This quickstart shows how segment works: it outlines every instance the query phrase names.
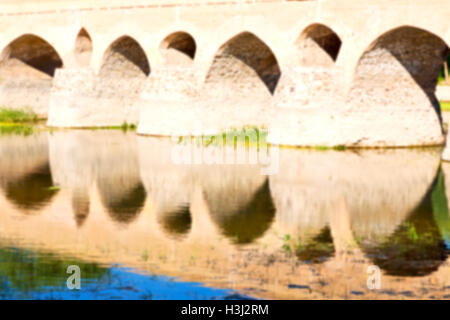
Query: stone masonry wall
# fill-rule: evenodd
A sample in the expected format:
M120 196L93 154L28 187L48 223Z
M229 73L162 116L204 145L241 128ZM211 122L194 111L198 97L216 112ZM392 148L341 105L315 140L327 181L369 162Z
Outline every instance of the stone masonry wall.
M337 1L268 1L260 2L196 1L163 3L116 0L109 3L100 0L94 4L83 0L73 9L67 1L24 4L23 10L12 4L1 4L0 25L4 31L0 44L5 49L17 39L32 32L48 44L47 49L39 49L30 41L21 42L27 46L10 46L17 55L1 61L8 63L17 61L31 67L6 75L2 80L2 95L8 103L25 101L45 116L51 87L49 125L78 127L120 125L125 122L139 122L139 134L199 134L216 133L233 127L252 126L269 126L269 141L278 144L309 146L322 145L344 145L358 147L424 145L444 143L437 101L434 95L436 73L440 68L450 37L446 23L450 8L447 2L440 0L399 0L394 3L385 0ZM59 58L57 67L51 57L56 51ZM27 77L37 70L39 78Z
M88 68L79 68L58 70L54 83L48 125L60 127L95 127L117 126L127 123L137 124L139 120L139 110L140 96L146 82L150 69L146 56L135 41L127 37L123 37L114 43L104 57L104 63L98 75ZM70 115L69 117L63 115Z

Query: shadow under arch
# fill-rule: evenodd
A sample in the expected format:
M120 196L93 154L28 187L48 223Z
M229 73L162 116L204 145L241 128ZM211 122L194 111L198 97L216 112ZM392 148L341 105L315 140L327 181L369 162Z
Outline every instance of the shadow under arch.
M189 205L184 205L186 206L181 206L172 211L163 213L158 216L158 221L162 227L165 232L175 239L181 239L187 236L192 226L192 217Z
M336 61L341 48L342 42L338 35L330 28L323 24L319 23L314 23L305 28L305 29L296 40L295 44L302 54L301 59L301 64L305 66L331 66Z
M122 78L147 77L150 73L150 66L145 52L138 42L129 36L122 36L113 42L109 47L104 54L101 67L99 73L100 77L115 76Z
M449 251L445 245L440 227L441 222L436 219L436 210L442 210L444 200L447 208L444 184L442 171L440 170L431 188L427 193L419 205L412 211L408 217L391 235L375 244L361 244L362 249L368 257L388 275L399 276L425 276L437 270L446 261ZM448 218L448 207L447 210L447 220Z
M449 49L446 43L438 36L426 30L411 26L402 26L386 32L373 41L361 56L356 67L353 83L349 96L349 100L356 99L363 94L369 96L380 95L372 99L382 99L382 103L386 105L397 105L397 101L402 98L405 105L423 104L427 102L436 110L442 125L440 105L435 95L435 91L439 75L443 64L449 53ZM422 101L417 94L411 94L417 87L423 92L428 101ZM416 88L411 88L413 82Z
M74 50L75 58L79 66L85 67L89 65L92 57L93 45L92 40L89 34L85 28L81 28L76 38Z
M53 180L51 174L49 163L47 163L37 168L30 173L18 179L5 183L2 187L7 198L17 207L24 210L27 213L32 210L41 210L49 204L51 200L58 192L58 190L52 188L53 184Z
M210 85L214 84L218 86L225 84L230 85L241 91L243 86L248 86L247 90L251 90L258 86L255 77L264 84L268 91L273 95L281 75L281 71L277 59L272 51L264 42L251 32L245 31L235 36L220 47L216 54L206 77L205 83Z
M118 223L126 225L134 221L140 214L144 206L147 195L144 186L140 183L124 186L120 186L113 182L105 179L100 179L98 182L98 187L100 195L101 201L112 220Z
M2 68L6 67L12 70L10 72L20 76L34 77L36 78L43 77L42 73L53 78L56 69L63 67L63 62L60 56L54 48L45 40L33 34L26 34L17 38L10 43L6 47L2 52L1 57L1 62ZM34 72L25 68L28 67L35 70Z
M205 199L210 209L212 220L219 228L222 234L231 240L235 244L242 245L251 243L261 237L269 229L273 222L275 217L275 206L271 196L268 178L264 183L253 195L246 203L233 206L233 197L228 198L228 202L226 203L205 194Z
M193 61L195 57L197 46L195 40L193 36L186 32L182 31L178 31L172 33L165 38L161 43L159 48L162 52L167 64L182 64Z

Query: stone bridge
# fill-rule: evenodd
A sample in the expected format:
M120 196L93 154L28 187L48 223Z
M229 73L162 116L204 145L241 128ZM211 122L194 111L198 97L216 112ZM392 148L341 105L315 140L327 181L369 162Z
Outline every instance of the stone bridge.
M1 46L0 77L0 104L12 107L31 106L39 115L48 118L48 126L59 127L119 126L126 122L138 124L138 133L152 135L191 135L220 133L229 129L247 126L269 127L269 142L276 144L307 146L334 146L341 145L359 147L437 145L445 142L439 103L435 96L437 78L449 50L450 36L450 2L443 0L320 0L316 1L236 0L160 0L34 1L4 1L0 8Z

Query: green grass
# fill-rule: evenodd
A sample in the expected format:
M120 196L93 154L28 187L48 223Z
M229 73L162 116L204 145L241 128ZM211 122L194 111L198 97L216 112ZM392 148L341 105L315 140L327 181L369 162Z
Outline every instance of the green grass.
M449 85L445 82L445 78L441 73L441 75L439 75L438 79L438 83L436 84L441 85Z
M346 146L343 145L329 146L318 145L311 148L317 151L327 151L331 150L338 151L345 151L347 149Z
M217 147L230 146L246 145L248 147L256 147L258 148L267 144L266 140L268 132L265 128L261 128L250 126L240 129L232 129L226 132L220 133L216 135L212 135L194 136L195 137L187 136L179 137L178 144L187 144L193 141L198 146L202 145L206 147L213 146Z
M32 134L35 130L42 130L43 129L36 126L40 120L36 113L32 112L31 108L18 109L14 109L7 107L0 107L0 136L7 135L22 135L27 136ZM136 130L136 124L124 122L122 125L113 126L97 127L92 127L86 128L92 130L122 130L123 132L134 131ZM50 131L51 132L55 129L51 128Z
M135 131L137 127L136 124L131 123L129 124L125 122L121 124L123 125L111 126L97 126L99 127L94 126L85 128L83 129L88 129L92 131L101 130L121 130L124 132L131 131Z
M121 130L125 132L129 131L133 131L136 130L136 125L132 123L128 124L127 122L124 122L120 127Z
M14 109L6 107L0 107L0 136L9 135L19 135L28 136L32 134L34 130L32 125L38 122L39 118L31 109Z
M440 102L441 110L444 111L450 111L450 101L442 101Z
M4 107L0 107L0 123L33 123L38 121L39 120L37 115L32 111L28 109L15 109Z
M33 127L29 125L23 124L17 124L3 123L5 124L0 123L0 136L11 135L20 135L27 136L31 135L34 131Z

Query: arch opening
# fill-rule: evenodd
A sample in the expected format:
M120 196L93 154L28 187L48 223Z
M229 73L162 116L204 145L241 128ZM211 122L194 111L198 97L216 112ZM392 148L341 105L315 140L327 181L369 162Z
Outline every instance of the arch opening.
M405 102L417 103L417 98L421 98L426 97L435 109L439 113L439 104L435 96L435 91L438 79L443 63L448 55L449 49L446 43L435 35L427 31L413 27L400 27L384 34L372 43L359 60L355 73L353 93L360 92L364 89L369 93L368 98L378 93L380 102L394 105L398 104L399 95L408 98ZM422 98L419 103L424 103ZM414 93L411 89L416 89Z
M190 64L194 60L197 48L196 42L192 36L188 33L180 31L171 34L165 38L162 42L160 46L160 51L164 59L166 64L172 64L179 65Z
M0 105L5 105L11 108L18 109L31 108L40 118L47 118L48 112L52 82L56 69L63 67L63 62L56 50L46 41L39 37L31 34L26 34L14 40L3 50L0 61Z
M300 52L300 64L304 66L321 66L326 67L333 66L338 56L342 43L341 39L339 37L333 30L322 24L313 24L306 28L298 38L295 44Z
M94 84L94 90L100 97L96 103L107 112L113 108L110 118L107 122L107 125L119 125L126 123L137 124L139 121L139 104L141 93L145 86L150 72L150 66L146 54L137 41L128 36L123 36L112 43L105 53L103 59L98 75Z
M144 51L137 41L128 36L123 36L112 43L111 45L105 53L102 65L99 73L101 77L133 78L146 78L150 73L150 66Z
M93 48L92 40L88 32L83 28L79 31L79 32L76 39L74 51L75 51L75 58L79 66L85 67L89 65L90 64Z
M352 109L353 115L361 120L361 126L365 126L363 133L367 141L372 139L378 143L382 140L383 145L396 146L423 145L436 145L444 142L440 105L435 93L439 73L449 50L447 45L442 39L428 31L408 26L403 26L390 31L377 38L362 55L357 64L347 100ZM389 130L380 130L380 127L389 128ZM367 122L363 119L373 119Z
M45 79L49 77L53 77L56 69L62 67L63 63L60 57L56 51L48 42L37 36L29 34L20 37L10 43L3 51L1 61L2 69L3 73L8 72L10 76L19 77Z
M219 49L214 58L206 78L207 90L212 92L216 96L218 92L221 96L228 94L235 96L242 96L255 98L271 96L274 92L281 74L281 71L277 60L273 52L265 43L252 33L248 32L243 32L228 41Z

